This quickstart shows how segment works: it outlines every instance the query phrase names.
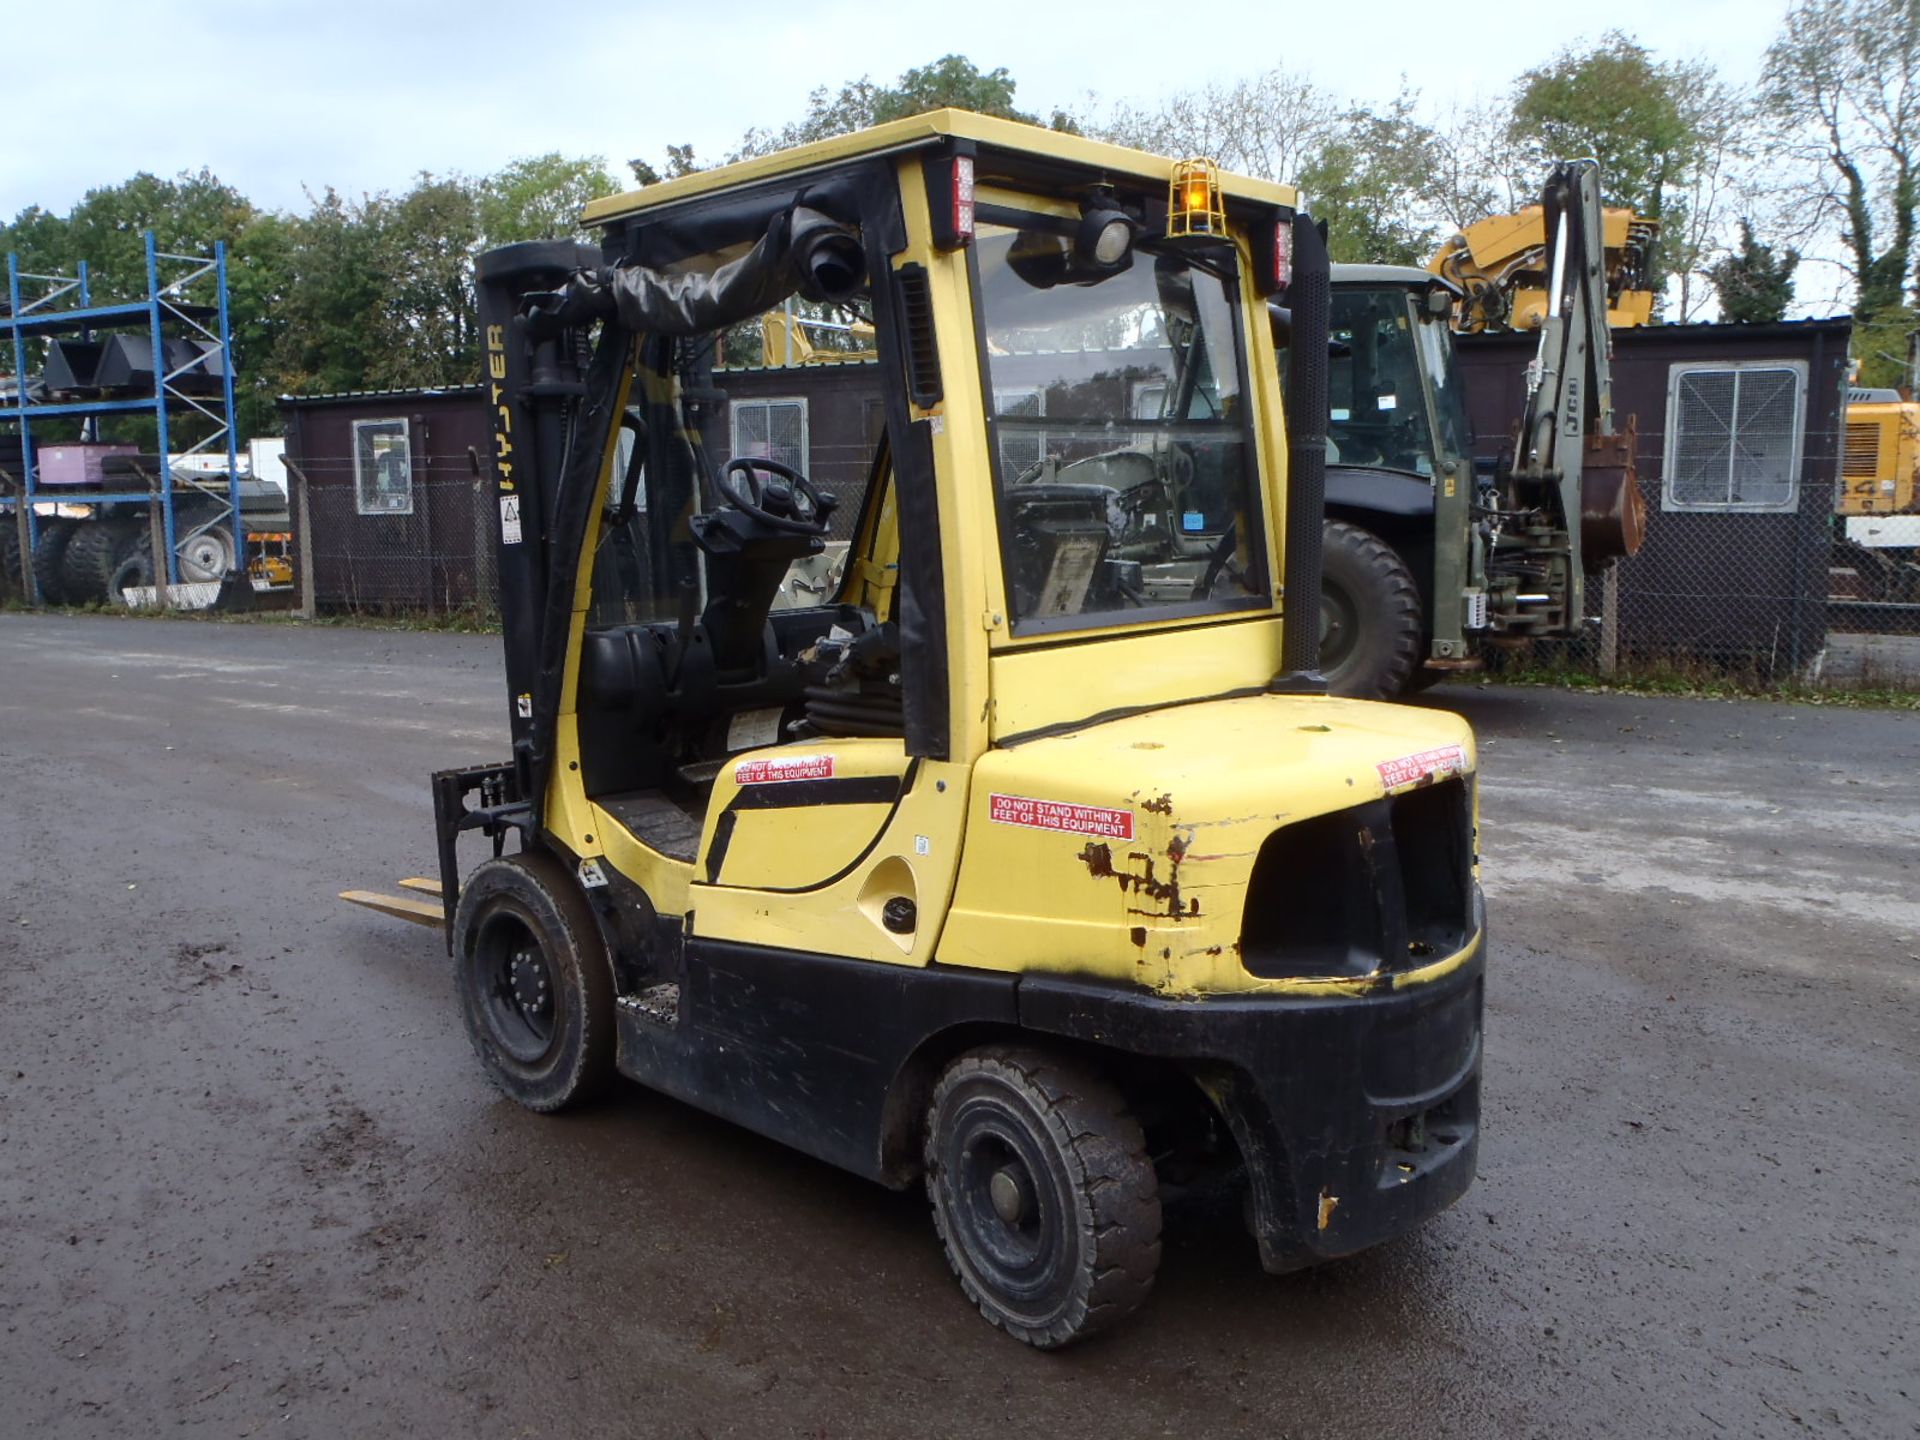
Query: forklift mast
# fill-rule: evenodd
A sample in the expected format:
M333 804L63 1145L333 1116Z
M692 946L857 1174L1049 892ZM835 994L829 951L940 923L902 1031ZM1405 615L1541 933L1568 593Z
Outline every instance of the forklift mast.
M558 290L575 272L601 263L599 248L572 242L538 241L489 250L477 264L476 282L492 440L498 526L496 552L515 775L521 796L541 794L539 779L552 741L537 728L535 698L540 671L542 618L548 609L549 538L574 415L586 393L577 332L568 330L533 337L519 313L527 294Z

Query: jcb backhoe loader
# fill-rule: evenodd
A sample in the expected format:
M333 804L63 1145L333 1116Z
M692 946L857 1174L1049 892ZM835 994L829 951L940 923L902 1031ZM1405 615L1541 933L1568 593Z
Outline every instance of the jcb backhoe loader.
M1557 166L1530 217L1545 238L1527 264L1500 271L1501 280L1542 286L1520 297L1541 338L1510 453L1493 475L1476 475L1450 328L1467 316L1486 316L1496 285L1465 293L1448 276L1410 267L1334 266L1322 667L1335 693L1382 700L1481 665L1479 646L1575 635L1585 622L1585 578L1639 548L1646 514L1634 471L1635 418L1616 423L1611 396L1608 318L1617 268L1610 237L1617 212L1601 212L1598 169L1591 161Z
M1473 737L1457 717L1328 698L1315 671L1325 364L1295 364L1285 425L1266 300L1286 295L1304 354L1326 356L1325 250L1291 189L998 120L946 110L595 202L600 248L542 243L491 251L478 268L494 445L512 760L434 776L444 912L461 1010L486 1073L522 1105L555 1111L625 1075L891 1187L922 1183L959 1284L991 1322L1034 1346L1059 1346L1116 1321L1145 1299L1158 1264L1162 1181L1237 1183L1264 1265L1275 1272L1352 1253L1410 1230L1464 1193L1477 1152L1484 918L1477 877ZM859 307L874 327L886 412L863 495L824 494L797 465L745 456L721 463L710 339L797 294ZM819 553L833 511L860 515L841 590L816 609L772 607L787 567ZM1045 392L1043 464L1015 460L1038 430L1033 390ZM462 874L458 841L488 836L494 855Z

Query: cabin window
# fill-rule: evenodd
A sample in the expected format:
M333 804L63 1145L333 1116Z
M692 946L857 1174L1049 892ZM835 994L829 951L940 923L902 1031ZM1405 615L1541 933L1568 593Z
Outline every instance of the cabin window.
M1797 508L1802 450L1806 369L1803 363L1762 362L1727 365L1674 366L1669 383L1663 509L1676 511L1791 511Z
M414 512L409 425L404 418L360 420L352 423L357 513L364 515L409 515Z
M748 399L731 402L731 455L735 458L749 457L772 460L804 474L809 474L808 404L805 398Z

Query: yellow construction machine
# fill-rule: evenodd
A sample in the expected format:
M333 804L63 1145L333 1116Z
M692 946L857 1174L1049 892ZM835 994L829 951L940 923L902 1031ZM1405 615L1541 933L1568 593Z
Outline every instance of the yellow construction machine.
M1487 217L1446 240L1426 268L1452 283L1460 291L1454 314L1454 329L1469 333L1495 329L1538 330L1553 308L1554 281L1547 212L1538 204L1513 213ZM1660 224L1623 208L1605 208L1599 213L1607 324L1615 328L1648 324L1652 320L1654 293L1648 286L1649 264Z
M1833 560L1837 596L1852 592L1851 598L1898 603L1920 603L1920 405L1893 389L1862 389L1849 389L1842 471L1834 508L1840 525Z

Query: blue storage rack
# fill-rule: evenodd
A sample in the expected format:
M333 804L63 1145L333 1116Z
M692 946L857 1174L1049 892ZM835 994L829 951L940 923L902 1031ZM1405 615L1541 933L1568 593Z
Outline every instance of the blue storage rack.
M21 498L27 510L31 544L39 541L38 504L148 503L150 492L79 491L64 485L48 490L38 486L33 425L55 417L96 417L151 412L156 424L160 490L167 558L164 583L180 583L180 563L176 497L183 488L191 497L218 493L213 488L188 482L175 486L169 417L192 411L212 422L210 432L181 455L205 454L224 444L227 478L225 519L231 528L234 567L244 576L247 568L245 529L241 509L228 300L227 255L224 242L214 244L211 257L160 252L151 230L144 233L146 293L139 301L92 306L88 265L82 260L71 277L24 273L15 253L7 257L9 313L0 322L9 335L17 396L0 418L16 422L21 442ZM30 339L70 334L90 339L96 330L146 329L154 358L154 387L152 396L60 402L30 401ZM217 360L222 378L219 396L193 396L176 384L185 370ZM166 339L188 338L215 345L186 367L169 372L164 361ZM156 559L156 582L163 579Z

